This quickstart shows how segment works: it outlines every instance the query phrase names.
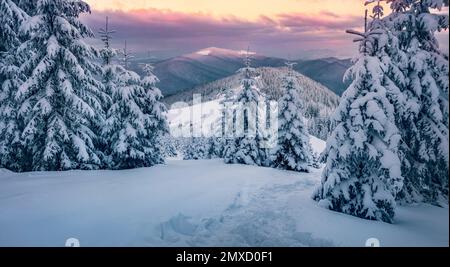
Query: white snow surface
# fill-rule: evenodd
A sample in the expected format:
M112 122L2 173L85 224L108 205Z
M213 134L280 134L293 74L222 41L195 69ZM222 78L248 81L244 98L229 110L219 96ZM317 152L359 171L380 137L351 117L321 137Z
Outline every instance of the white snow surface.
M244 55L256 55L256 53L251 51L241 50L239 51L220 48L214 47L210 47L196 52L192 54L187 55L187 57L192 57L190 58L197 59L197 55L204 56L208 56L229 57L240 57Z
M93 171L39 172L18 174L0 171L0 246L63 246L68 238L77 238L82 246L309 246L364 246L367 239L378 238L383 246L449 246L449 219L448 209L425 205L399 207L394 224L370 221L330 211L321 207L311 199L311 194L320 181L320 169L308 174L241 165L226 165L220 160L186 161L169 160L167 164L149 168L121 171Z
M310 198L314 190L320 184L321 170L314 170L309 174L243 165L225 165L222 160L185 161L170 159L165 165L125 171L87 171L15 173L0 169L0 246L64 246L67 239L76 237L82 246L314 246L364 246L368 238L378 238L383 246L449 246L449 209L425 205L398 207L394 225L369 221L327 210ZM168 117L172 127L191 118L191 107L169 111ZM219 101L211 101L204 104L201 117L210 122L218 118ZM325 142L312 136L310 141L315 153L320 154L325 148Z

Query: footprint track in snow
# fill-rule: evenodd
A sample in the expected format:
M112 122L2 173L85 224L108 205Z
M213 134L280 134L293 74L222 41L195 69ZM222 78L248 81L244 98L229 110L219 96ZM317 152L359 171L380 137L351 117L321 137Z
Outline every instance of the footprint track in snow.
M274 185L261 188L253 194L249 194L247 185L244 185L241 191L237 193L233 201L220 216L213 218L205 218L195 224L191 222L189 217L180 214L161 224L164 231L163 240L167 245L174 245L173 242L182 242L180 244L196 247L205 246L234 246L243 247L252 246L256 247L273 246L297 246L301 247L310 246L334 246L330 241L313 237L311 233L301 232L296 231L296 221L287 213L286 199L295 192L304 190L305 186L310 186L309 182L299 181L291 184Z

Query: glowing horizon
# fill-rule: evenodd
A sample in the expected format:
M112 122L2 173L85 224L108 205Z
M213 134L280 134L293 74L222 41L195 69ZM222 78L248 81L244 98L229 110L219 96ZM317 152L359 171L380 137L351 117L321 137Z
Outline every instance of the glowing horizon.
M199 14L206 15L218 18L231 17L236 17L241 19L256 20L262 16L269 17L273 17L280 14L291 13L299 13L311 15L319 15L324 12L332 13L338 15L362 16L366 8L363 0L342 0L338 1L332 0L319 0L315 1L303 0L282 0L282 4L279 0L265 0L263 4L258 0L229 0L227 1L215 0L135 0L131 1L123 0L86 0L95 10L102 11L121 11L125 12L140 11L148 9L155 9L186 13L187 14Z

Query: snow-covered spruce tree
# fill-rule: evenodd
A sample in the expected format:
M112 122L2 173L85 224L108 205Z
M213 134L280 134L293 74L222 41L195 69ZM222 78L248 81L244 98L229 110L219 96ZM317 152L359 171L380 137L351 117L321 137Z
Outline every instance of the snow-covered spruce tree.
M272 167L303 172L308 172L313 160L312 151L309 140L309 135L305 124L304 123L302 115L303 114L301 100L299 94L300 89L296 78L293 72L293 63L288 63L289 70L286 76L283 80L283 95L279 102L279 116L278 121L279 125L278 130L278 140L277 147L274 149L272 157Z
M37 4L39 0L13 0L16 4L30 16L34 16L36 14L37 10Z
M235 95L234 96L232 88L227 88L224 94L224 100L221 101L221 113L222 115L219 120L218 125L217 131L218 135L222 137L223 149L221 157L224 158L224 162L231 162L232 157L236 150L235 133L236 113L234 107L233 107Z
M224 141L225 145L224 146L223 156L224 160L225 163L230 164L235 163L233 162L235 155L235 154L237 151L237 147L236 145L237 143L235 138L226 138Z
M157 123L156 112L151 114L148 110L153 108L153 106L147 106L155 99L149 99L149 89L143 87L144 82L139 75L134 72L125 69L119 76L119 82L112 92L112 105L108 112L103 134L108 141L109 147L109 153L112 159L111 167L114 169L127 169L143 167L149 167L164 161L160 147L155 146L155 140L156 136L153 132ZM126 47L123 52L124 57L123 61L126 65L130 55ZM162 111L159 115L163 115Z
M106 123L103 129L103 134L109 145L109 154L112 161L110 164L111 169L127 169L151 166L146 162L150 152L150 137L147 128L150 121L149 116L142 111L144 90L140 85L140 78L136 73L126 70L119 75L120 80L117 87L113 88L112 95L112 104L107 113Z
M13 55L5 54L5 65L0 66L0 74L4 79L1 84L0 99L0 168L6 168L10 170L19 172L29 170L29 157L27 149L25 148L23 140L21 136L24 128L24 122L22 117L18 113L18 103L15 99L16 93L24 78L16 64L18 61Z
M332 119L329 117L314 117L312 118L308 118L307 121L307 126L309 134L310 134L320 139L325 140L329 137L329 135L334 127Z
M374 43L381 33L370 29L361 35L361 51L359 57L346 74L353 76L353 82L344 94L335 115L336 127L327 142L327 147L323 155L326 161L321 184L312 197L322 206L340 212L367 219L376 220L392 223L395 215L395 197L402 188L403 184L399 154L400 133L395 124L394 109L387 96L385 85L388 78L385 74L385 66L374 53Z
M19 27L24 21L28 19L28 15L12 0L0 0L0 37L0 53L4 53L8 51L12 48L16 46L20 43L19 36Z
M19 26L28 19L28 15L12 0L0 0L0 94L0 168L6 168L15 171L22 171L26 170L26 154L21 137L23 129L23 122L17 112L18 106L15 97L17 90L24 78L21 74L20 68L21 57L16 54L16 50L20 43Z
M199 159L197 154L196 147L195 148L196 143L193 137L189 138L186 139L188 140L184 140L183 149L183 160L197 160Z
M369 30L378 32L378 38L374 39L372 46L375 55L384 65L384 73L388 78L384 80L384 86L386 89L386 96L394 107L394 113L398 129L402 133L406 120L412 125L413 111L418 105L416 100L409 97L407 91L407 80L405 72L408 66L408 61L406 53L401 50L399 36L396 32L392 30L389 22L384 17L384 8L380 0L366 1L366 5L374 2L372 19L368 25ZM409 148L404 141L405 137L402 135L402 142L400 142L398 155L402 164L402 174L405 180L404 185L408 177L405 177L405 166L409 166L407 157ZM398 199L402 193L401 192L396 195Z
M156 86L159 80L154 73L154 66L147 64L143 66L144 74L141 80L141 84L144 89L143 101L144 99L143 108L143 113L150 115L150 120L147 131L148 129L151 139L151 152L148 159L151 165L161 164L165 162L163 143L163 139L170 134L169 129L169 125L167 119L167 108L161 101L163 97L161 91Z
M250 67L250 58L248 52L245 61L246 67L239 71L243 77L241 82L242 90L236 98L235 103L236 108L240 107L244 109L242 118L236 118L234 131L236 135L239 134L236 128L238 124L242 124L243 132L243 136L236 136L234 140L229 140L226 151L225 159L225 163L230 164L242 164L262 166L266 162L267 156L267 150L261 147L262 139L259 131L260 123L258 119L258 104L261 99L260 91L255 78L255 69Z
M193 137L191 138L190 138L184 150L184 155L183 159L186 160L194 160L209 159L209 143L207 139L202 137Z
M128 48L127 45L127 41L125 40L124 44L124 48L120 51L121 57L121 62L120 62L122 66L126 69L130 68L129 67L130 62L134 57L131 52Z
M109 19L110 18L106 17L105 27L100 29L99 34L104 46L100 51L100 56L102 60L102 73L101 77L104 88L104 92L107 96L102 103L102 111L106 114L111 107L112 102L111 97L113 93L111 92L115 91L119 83L119 74L125 72L124 68L120 65L114 63L114 59L117 55L116 50L111 47L112 34L116 32L109 29ZM103 163L103 167L108 168L112 161L108 156L108 137L103 135L105 134L102 129L103 125L99 125L101 129L96 129L96 132L100 132L100 137L96 145L99 149L100 153L99 153Z
M217 120L212 126L211 133L211 137L207 140L209 140L209 158L223 158L225 153L227 139L226 136L226 116L229 115L231 119L234 110L228 110L227 102L228 103L232 104L233 90L226 90L224 95L224 99L220 101L220 115Z
M439 48L435 33L448 28L449 16L431 11L441 9L443 0L429 0L425 1L413 0L397 0L389 2L393 12L382 20L398 38L399 42L398 46L401 53L405 54L407 64L399 63L400 66L405 65L402 69L405 78L399 85L406 98L406 105L404 111L398 113L403 115L399 120L402 137L405 142L402 150L405 156L402 162L402 169L405 179L405 187L397 197L400 202L418 202L423 201L434 204L448 203L448 167L449 157L448 142L449 136L448 77L449 73L448 58Z
M168 134L161 139L162 141L163 154L165 158L174 157L178 156L177 140Z
M109 29L109 19L107 16L106 18L105 28L101 28L99 32L102 41L104 46L100 51L100 56L102 60L102 82L104 85L104 91L107 96L111 96L118 82L118 75L126 70L120 65L114 63L114 59L117 55L116 50L111 47L112 34L116 32ZM111 99L110 97L103 103L105 111L107 111L111 104Z
M213 137L208 138L209 147L208 154L208 158L212 159L219 158L223 158L224 149L225 143L225 139L221 137L217 137L213 136Z
M101 51L101 56L103 61L103 65L107 66L111 64L113 59L116 55L116 51L111 47L112 34L116 33L115 32L115 31L110 29L109 26L109 17L107 16L106 18L105 27L100 29L99 32L102 43L103 42L104 46Z
M19 88L15 98L21 103L19 112L25 119L25 128L22 135L32 156L32 170L41 170L95 169L101 165L94 142L97 137L93 129L101 116L101 100L104 96L101 90L102 86L93 76L99 72L99 67L91 60L97 56L96 51L81 39L92 36L92 32L78 20L78 16L82 13L90 12L89 5L82 1L73 1L59 0L49 1L41 0L37 2L35 15L28 20L21 28L22 33L26 35L27 39L18 50L21 55L26 55L27 59L20 68L27 74L27 79Z

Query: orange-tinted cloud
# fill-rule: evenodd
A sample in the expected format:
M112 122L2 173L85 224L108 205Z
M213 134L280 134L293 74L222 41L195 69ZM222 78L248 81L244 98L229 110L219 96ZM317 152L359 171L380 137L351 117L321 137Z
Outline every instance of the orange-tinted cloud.
M165 56L171 56L189 52L212 46L233 49L245 49L248 45L252 45L252 50L268 55L281 57L330 56L350 57L357 52L356 46L352 41L353 37L345 33L346 29L362 28L363 18L359 15L342 14L342 9L326 9L330 5L318 6L310 5L316 10L287 10L279 13L269 12L265 14L258 10L261 14L251 19L222 11L222 16L216 16L197 7L197 12L178 11L165 8L144 8L129 10L97 10L94 5L93 14L82 17L96 32L102 26L106 15L110 17L111 27L118 31L115 35L115 47L121 47L125 38L132 50L141 52L151 50ZM292 0L276 1L278 2L306 4L304 2L338 3L351 10L351 3L358 4L354 9L360 8L360 0L320 0L314 1ZM448 32L439 35L444 49L448 50ZM113 8L132 1L120 1L108 0ZM161 0L152 0L145 3L153 5L161 4ZM233 7L234 0L220 1L228 4ZM100 0L88 0L89 4ZM254 0L246 0L242 2L248 3ZM186 3L192 1L182 0ZM170 2L178 1L163 0ZM201 2L207 0L197 0Z
M307 50L320 48L322 50L336 48L336 45L343 46L343 55L350 56L349 48L353 47L350 37L344 33L345 29L359 27L360 21L359 17L342 18L336 15L325 14L320 18L312 16L299 14L282 14L273 17L261 16L255 20L247 20L232 16L217 18L202 13L190 14L166 10L148 9L129 12L115 11L95 11L90 15L84 16L83 19L96 31L104 25L105 16L109 16L111 25L117 32L115 36L116 46L120 46L126 38L132 48L137 51L156 50L167 50L176 53L189 52L206 47L212 46L236 49L243 49L250 44L253 50L270 55L287 57L289 55L297 57Z
M365 9L364 4L365 0L264 0L229 0L225 1L221 0L131 0L87 0L96 10L116 10L125 11L154 8L159 9L169 9L176 12L191 13L196 13L200 12L217 17L228 16L232 15L241 18L252 20L259 18L262 15L271 17L281 13L292 12L300 12L305 14L316 15L325 10L329 10L341 15L361 15Z

